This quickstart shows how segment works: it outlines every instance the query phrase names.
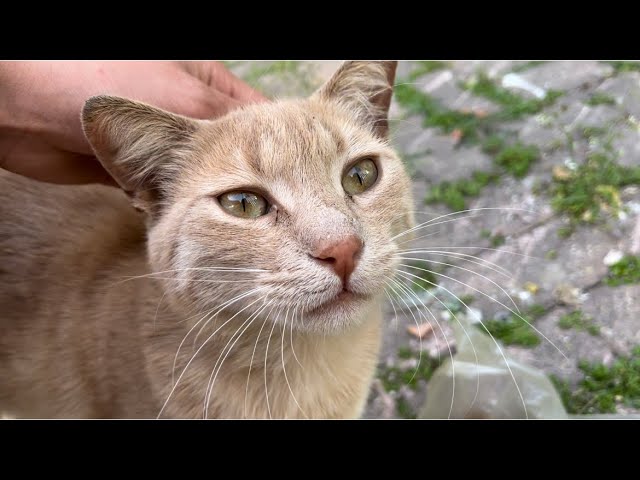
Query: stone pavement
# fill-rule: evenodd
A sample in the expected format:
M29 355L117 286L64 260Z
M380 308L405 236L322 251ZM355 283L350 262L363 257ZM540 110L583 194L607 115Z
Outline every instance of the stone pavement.
M640 243L640 65L629 62L562 61L544 62L500 61L453 61L449 62L400 62L392 114L392 141L406 162L414 180L416 218L422 223L460 210L470 211L445 217L418 231L418 239L402 247L421 250L410 255L418 268L403 268L416 277L402 276L387 310L387 328L378 377L373 386L366 414L368 418L414 418L428 393L428 380L440 357L449 355L443 335L453 344L447 305L453 312L485 323L511 356L560 379L572 413L640 412L640 360L627 367L614 366L618 358L627 358L640 342ZM233 70L266 93L285 97L308 93L333 72L338 62L229 62ZM417 298L426 304L441 325L421 343L406 328L434 318L413 307ZM577 366L582 361L597 362L604 392L579 384L585 373ZM510 313L511 297L536 332ZM446 292L450 290L472 307L472 314ZM410 282L411 277L440 299L441 303ZM420 347L423 353L421 366L416 365ZM436 272L428 276L419 267Z

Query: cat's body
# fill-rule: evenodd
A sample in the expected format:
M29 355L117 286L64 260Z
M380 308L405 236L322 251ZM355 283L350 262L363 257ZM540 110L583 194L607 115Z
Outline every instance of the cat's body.
M217 122L197 124L131 103L101 103L87 106L84 119L88 136L102 162L145 213L132 208L130 198L121 190L104 186L59 186L42 184L0 170L0 412L20 417L87 418L254 418L356 418L362 413L379 352L385 278L393 274L393 235L411 226L409 188L401 166L388 147L344 115L343 107L330 108L319 102L250 107ZM391 204L359 206L352 197L334 194L334 179L355 156L370 155L383 167L377 195L388 195ZM252 219L235 219L210 204L212 194L259 184L253 189L275 199L271 212ZM339 263L352 238L361 239L350 263ZM147 134L128 137L144 118ZM340 159L335 168L321 164L323 156ZM336 80L325 88L325 96L341 88ZM357 202L373 202L375 194L366 192ZM104 123L112 106L119 116ZM231 138L213 140L222 130ZM118 120L125 129L113 135ZM376 66L371 74L385 74ZM151 164L161 158L166 164Z

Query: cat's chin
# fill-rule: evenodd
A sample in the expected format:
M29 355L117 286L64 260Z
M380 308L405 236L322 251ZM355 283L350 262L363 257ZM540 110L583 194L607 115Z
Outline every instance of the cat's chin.
M304 329L326 333L338 333L358 324L362 321L363 313L367 310L367 306L374 300L373 296L361 294L346 290L342 290L332 298L317 306L312 307L304 312L304 320L301 326Z

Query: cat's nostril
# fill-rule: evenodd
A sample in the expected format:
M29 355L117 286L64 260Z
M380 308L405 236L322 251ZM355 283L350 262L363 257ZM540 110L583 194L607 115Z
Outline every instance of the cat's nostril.
M311 256L316 260L323 264L330 266L341 279L345 288L346 288L349 276L351 275L359 259L363 244L362 240L356 236L353 235L333 242L321 244Z
M336 261L336 259L332 257L323 258L310 255L310 257L322 263L331 264L335 263Z

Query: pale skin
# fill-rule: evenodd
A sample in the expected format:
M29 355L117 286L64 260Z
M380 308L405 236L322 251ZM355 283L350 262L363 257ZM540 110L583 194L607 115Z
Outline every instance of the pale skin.
M112 94L142 101L174 113L198 119L212 119L244 104L265 101L265 97L233 75L222 63L212 61L0 61L0 168L41 181L66 184L101 183L116 185L113 180L96 159L82 129L79 113L88 97L100 94Z

